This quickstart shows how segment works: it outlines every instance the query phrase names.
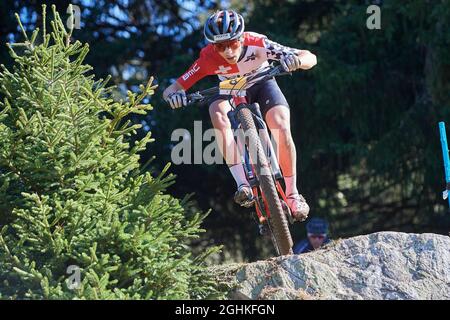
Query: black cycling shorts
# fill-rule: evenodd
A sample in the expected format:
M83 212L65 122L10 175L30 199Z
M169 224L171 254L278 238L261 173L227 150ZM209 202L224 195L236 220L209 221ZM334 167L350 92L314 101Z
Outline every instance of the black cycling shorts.
M285 97L274 78L271 78L263 82L254 85L247 90L247 100L250 104L254 103L258 103L260 107L261 112L264 118L268 110L277 105L281 105L285 106L289 109L289 105ZM227 97L219 95L216 100L227 100Z

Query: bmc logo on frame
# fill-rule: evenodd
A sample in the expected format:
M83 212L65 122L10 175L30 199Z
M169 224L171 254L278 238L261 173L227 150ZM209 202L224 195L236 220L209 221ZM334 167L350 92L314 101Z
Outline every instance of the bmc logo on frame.
M192 68L185 73L182 77L182 79L185 81L186 80L201 68L197 66L197 63L195 63Z

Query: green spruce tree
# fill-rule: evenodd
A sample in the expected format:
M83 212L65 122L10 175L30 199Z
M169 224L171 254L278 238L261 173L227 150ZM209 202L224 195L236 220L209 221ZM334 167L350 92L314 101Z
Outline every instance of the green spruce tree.
M153 93L155 88L151 79L139 95L128 91L128 101L114 101L111 97L114 88L107 86L108 79L96 81L89 65L82 63L89 50L89 45L71 41L72 29L67 29L53 6L52 32L47 34L44 5L42 34L37 28L29 38L17 15L25 42L8 45L15 62L12 71L2 66L0 77L0 216L0 299L198 299L217 296L215 285L205 272L204 259L219 248L211 248L201 256L193 257L188 243L203 231L200 226L205 214L191 213L189 199L178 200L164 193L166 187L174 182L174 176L166 174L168 167L156 177L139 165L139 152L145 149L151 140L150 133L133 145L129 145L129 139L141 125L131 125L125 118L131 114L145 114L152 106L143 103L144 98Z

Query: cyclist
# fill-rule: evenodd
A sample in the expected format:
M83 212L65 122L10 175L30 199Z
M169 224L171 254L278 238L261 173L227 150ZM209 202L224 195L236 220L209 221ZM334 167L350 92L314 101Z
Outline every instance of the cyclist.
M231 79L239 76L246 76L269 66L268 60L278 60L285 70L290 72L300 69L306 70L312 68L316 63L316 56L309 51L296 49L284 46L270 40L266 36L253 32L244 32L245 25L243 17L233 10L223 10L215 13L209 17L204 26L204 35L209 44L201 50L199 58L193 63L189 69L164 91L163 96L170 106L174 109L187 105L187 101L185 92L198 81L207 75L218 75L219 80ZM304 198L298 191L296 183L296 149L290 132L290 111L289 106L275 79L271 79L251 86L247 91L247 98L250 103L259 102L261 111L270 130L279 134L273 135L280 151L278 157L285 181L288 204L296 220L303 221L308 217L309 207ZM209 112L214 128L220 132L218 146L237 184L237 190L234 197L235 202L246 207L252 206L254 202L253 195L240 160L227 112L231 110L231 104L223 97L219 97L209 105Z

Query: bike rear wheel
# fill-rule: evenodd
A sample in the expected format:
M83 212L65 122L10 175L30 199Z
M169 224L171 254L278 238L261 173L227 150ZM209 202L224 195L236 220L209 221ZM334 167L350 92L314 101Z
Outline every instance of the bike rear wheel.
M248 140L247 146L252 146L250 149L255 152L250 152L250 158L255 167L255 173L259 181L262 194L267 204L270 215L267 222L272 233L272 241L279 255L293 254L292 249L293 243L289 228L288 222L282 207L277 191L273 176L272 174L267 174L272 172L271 168L260 139L254 122L251 110L247 108L241 108L237 115L243 129Z

